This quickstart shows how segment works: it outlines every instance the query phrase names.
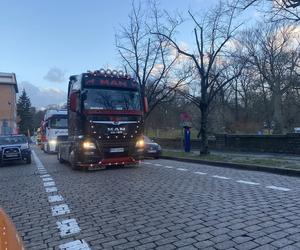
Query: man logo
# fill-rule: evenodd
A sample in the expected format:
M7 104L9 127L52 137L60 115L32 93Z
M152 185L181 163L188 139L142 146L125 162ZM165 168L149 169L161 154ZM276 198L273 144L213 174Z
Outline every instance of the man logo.
M126 131L125 127L110 127L106 129L108 130L107 131L111 134L124 134L122 133Z

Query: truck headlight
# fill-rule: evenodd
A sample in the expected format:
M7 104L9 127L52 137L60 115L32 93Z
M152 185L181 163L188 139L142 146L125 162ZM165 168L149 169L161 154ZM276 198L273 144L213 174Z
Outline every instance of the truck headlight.
M51 145L56 145L57 144L57 140L53 139L54 140L50 140L49 143Z
M143 148L145 145L144 139L139 139L136 143L136 147L139 148Z
M88 150L89 149L96 149L96 146L94 142L88 141L84 141L83 144L83 148Z

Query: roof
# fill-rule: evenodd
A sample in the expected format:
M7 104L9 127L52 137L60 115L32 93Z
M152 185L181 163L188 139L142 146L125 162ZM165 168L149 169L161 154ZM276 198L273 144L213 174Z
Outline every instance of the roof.
M14 85L16 93L18 93L18 89L16 77L15 73L6 73L0 72L0 85Z
M50 109L52 110L47 110L44 117L44 120L46 120L53 116L62 115L67 115L68 113L66 109L57 110L55 109Z

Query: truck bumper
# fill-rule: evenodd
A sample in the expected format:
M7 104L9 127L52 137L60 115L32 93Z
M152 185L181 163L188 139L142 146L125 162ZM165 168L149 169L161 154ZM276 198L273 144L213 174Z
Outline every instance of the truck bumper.
M79 161L77 165L81 168L87 169L90 170L104 169L109 166L122 166L135 165L139 164L142 159L142 154L134 154L136 155L126 156L119 156L106 158L99 156L95 156L91 157L84 156L81 160L83 161Z

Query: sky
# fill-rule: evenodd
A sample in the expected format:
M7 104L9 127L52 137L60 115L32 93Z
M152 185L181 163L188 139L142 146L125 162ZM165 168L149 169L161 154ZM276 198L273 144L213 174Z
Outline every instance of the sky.
M36 107L65 102L69 75L79 74L88 70L95 70L109 66L116 70L120 65L120 59L115 46L115 35L121 25L127 25L131 7L132 0L43 0L28 0L24 1L14 0L0 0L0 72L12 72L16 73L19 89L25 88L32 101L32 105ZM160 0L161 7L171 12L178 11L185 14L190 9L194 11L206 11L215 0L210 1L204 0Z

